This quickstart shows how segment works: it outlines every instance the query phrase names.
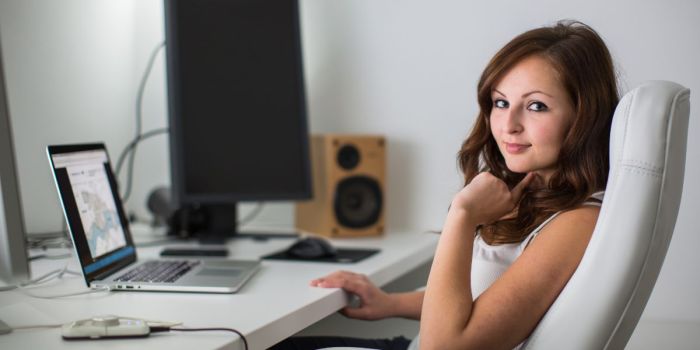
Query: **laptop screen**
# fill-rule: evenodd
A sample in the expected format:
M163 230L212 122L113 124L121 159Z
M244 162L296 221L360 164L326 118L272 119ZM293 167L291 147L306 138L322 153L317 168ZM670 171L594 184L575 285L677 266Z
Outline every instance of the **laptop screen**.
M102 144L93 145L49 146L48 151L60 197L74 244L85 275L88 282L125 265L135 260L135 252L122 206L117 190L115 178L111 168L106 150Z

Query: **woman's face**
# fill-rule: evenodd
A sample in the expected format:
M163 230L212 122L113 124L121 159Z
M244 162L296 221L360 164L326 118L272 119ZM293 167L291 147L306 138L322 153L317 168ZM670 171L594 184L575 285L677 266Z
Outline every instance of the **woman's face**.
M495 86L491 95L493 104L490 116L491 131L506 162L507 167L512 171L518 173L537 172L545 181L553 174L564 138L574 120L574 108L555 70L543 57L532 56L523 60L509 70Z

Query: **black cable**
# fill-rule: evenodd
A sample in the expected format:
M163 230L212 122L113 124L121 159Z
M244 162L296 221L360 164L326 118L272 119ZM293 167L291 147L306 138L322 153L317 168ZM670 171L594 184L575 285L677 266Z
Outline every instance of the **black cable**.
M151 130L143 134L129 142L118 158L115 169L116 175L118 177L122 166L126 156L130 154L137 144L144 140L157 135L169 132L169 128L162 128L158 129Z
M249 213L243 218L237 222L237 226L241 227L247 224L251 221L256 217L257 217L264 207L264 203L262 202L257 202L256 207Z
M45 259L56 260L68 258L72 256L72 253L68 253L52 255L41 253L43 254L39 254L28 257L28 261L32 261L41 259Z
M60 233L60 235L39 237L27 237L25 241L28 249L33 249L38 248L42 249L53 248L70 248L72 244L70 240L64 233Z
M160 50L165 46L165 42L161 42L152 52L150 58L143 76L142 77L137 95L136 112L136 132L133 141L129 144L133 143L130 153L125 149L120 156L120 160L124 154L129 154L129 159L127 181L124 192L122 196L124 202L126 202L130 196L133 182L133 166L138 142L141 138L142 134L142 113L141 115L143 97L146 84L156 58ZM121 161L116 168L116 175L118 179L121 168Z
M161 42L152 52L145 72L140 83L137 95L136 114L136 135L135 139L139 139L141 135L143 119L142 114L142 103L146 84L158 53L165 46L165 42ZM131 193L133 181L133 169L138 142L134 144L134 145L129 158L127 177L127 184L123 198L125 203L127 201Z
M150 327L150 332L152 333L172 331L194 332L197 331L226 331L236 333L240 337L243 342L245 350L248 350L248 344L246 339L244 335L240 331L230 328L218 328L220 327L212 328L182 328L164 327L160 327L156 326L154 327Z
M134 157L136 153L136 148L139 143L144 140L157 135L166 133L170 132L168 128L162 128L158 129L152 130L141 135L140 137L133 140L129 143L120 156L118 162L117 179L119 176L120 169L125 157L129 155L129 160L127 174L127 182L126 189L122 197L124 203L128 200L130 196L132 187Z

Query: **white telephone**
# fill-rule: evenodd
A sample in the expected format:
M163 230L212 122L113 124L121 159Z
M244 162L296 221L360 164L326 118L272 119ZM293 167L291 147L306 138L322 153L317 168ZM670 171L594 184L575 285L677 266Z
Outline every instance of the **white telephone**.
M140 319L122 318L111 315L97 316L89 319L81 320L62 325L62 337L65 339L94 339L124 337L147 337L150 333L150 328L145 321Z

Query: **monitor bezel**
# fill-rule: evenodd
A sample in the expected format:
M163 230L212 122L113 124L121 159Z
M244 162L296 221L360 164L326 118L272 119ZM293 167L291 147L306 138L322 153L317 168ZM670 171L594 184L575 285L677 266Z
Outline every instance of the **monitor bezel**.
M183 123L180 86L181 86L179 51L178 42L172 39L178 35L178 29L176 3L181 0L164 0L165 22L167 75L170 157L172 199L175 207L180 208L193 205L222 204L235 204L242 201L277 201L310 199L312 195L311 164L309 149L309 133L305 84L303 69L303 57L301 41L301 33L299 5L297 0L292 0L295 11L293 22L295 38L297 75L299 79L299 110L297 115L300 119L302 166L302 188L297 191L252 194L230 193L212 194L188 193L186 189L184 154L184 135L180 127Z

